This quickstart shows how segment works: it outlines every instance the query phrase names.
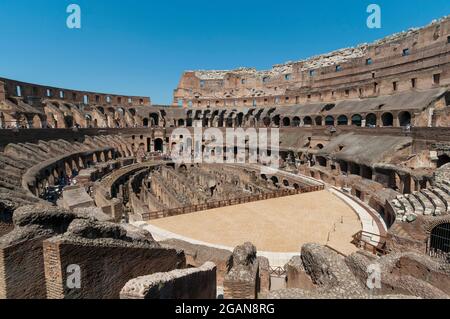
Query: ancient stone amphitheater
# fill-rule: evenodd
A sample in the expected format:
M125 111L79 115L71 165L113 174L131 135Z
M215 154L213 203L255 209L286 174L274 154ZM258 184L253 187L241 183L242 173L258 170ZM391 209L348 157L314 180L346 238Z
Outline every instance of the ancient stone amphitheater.
M276 66L266 72L245 68L229 71L189 71L184 73L175 92L172 106L152 105L150 98L76 91L0 78L0 298L122 298L126 299L193 298L449 298L450 289L450 20L447 16L422 28L396 34L376 42ZM201 128L278 129L280 134L277 148L279 169L267 168L263 162L248 164L181 163L173 159L173 150L180 146L208 148L210 141L202 137L196 144L178 133L180 128L189 134ZM253 146L247 138L245 148L246 157Z

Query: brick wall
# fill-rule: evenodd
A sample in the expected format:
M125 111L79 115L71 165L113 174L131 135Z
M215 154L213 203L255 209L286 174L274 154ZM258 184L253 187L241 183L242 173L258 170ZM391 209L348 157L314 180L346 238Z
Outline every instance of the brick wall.
M0 299L42 299L46 297L43 254L42 247L42 241L47 238L42 237L0 247Z
M259 276L259 267L258 262L255 262L253 266L251 271L244 271L248 273L241 278L231 277L227 275L224 280L224 299L257 299L257 283Z
M122 288L130 279L159 272L167 272L178 268L184 265L185 261L184 255L178 253L174 250L161 248L143 248L123 247L113 244L76 243L61 239L61 237L55 237L44 242L44 256L45 274L47 285L47 298L52 299L78 299L82 298L93 299L117 299ZM69 289L66 284L67 278L67 267L74 264L79 265L81 270L81 289Z
M159 273L134 279L129 281L122 290L120 295L122 299L216 299L217 294L216 275L216 267L214 263L208 262L198 268L192 268L188 269L176 270L166 273Z

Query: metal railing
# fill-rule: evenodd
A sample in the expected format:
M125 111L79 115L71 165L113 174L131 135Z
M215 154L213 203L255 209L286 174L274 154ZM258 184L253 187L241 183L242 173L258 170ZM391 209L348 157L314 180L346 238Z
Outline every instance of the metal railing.
M287 275L287 274L286 270L282 267L269 267L269 272L270 276L282 277Z
M289 190L285 189L274 192L249 196L206 203L170 209L167 209L159 211L146 213L142 214L142 220L145 221L169 217L181 215L190 213L224 207L231 206L253 202L270 199L290 196L300 194L314 192L324 190L324 185L319 185L317 186L310 186L299 188L301 189Z
M386 255L388 252L386 248L387 237L377 234L372 233L365 231L361 231L353 235L352 245L353 244L355 245L359 248L372 253L379 256ZM367 238L378 237L379 237L379 244L375 245L369 242L368 242Z

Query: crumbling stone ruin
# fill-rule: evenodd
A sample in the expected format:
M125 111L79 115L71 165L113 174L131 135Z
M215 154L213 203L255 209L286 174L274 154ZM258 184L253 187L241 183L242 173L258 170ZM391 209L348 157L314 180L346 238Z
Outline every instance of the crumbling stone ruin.
M216 269L214 263L208 262L198 268L192 268L180 270L176 270L165 273L159 273L134 279L128 282L121 291L121 299L215 299L217 294L216 285ZM197 285L191 285L194 281Z
M445 17L425 27L394 35L373 43L336 51L301 61L277 65L267 72L244 67L233 71L187 71L182 76L171 106L152 105L150 98L77 91L0 78L0 298L109 298L140 299L163 298L449 298L450 225L450 18ZM327 191L351 209L360 224L360 231L341 241L355 250L346 254L330 244L308 243L298 252L264 251L249 243L233 247L198 240L179 234L144 230L154 221L223 208L281 198L298 206L297 195ZM212 140L192 138L195 128L214 129L222 133L231 128L248 130L273 129L279 132L277 170L268 170L263 163L180 163L173 160L180 150L202 149L208 157L226 159L243 151L247 160L256 144L246 137L242 149L222 150L211 146ZM334 224L346 228L344 218Z
M450 297L448 289L449 285L449 265L420 254L406 252L377 257L364 251L358 252L346 257L341 256L330 249L316 244L308 244L302 247L301 257L295 257L286 265L287 271L287 289L272 292L269 298L297 298L301 299L310 298L356 298L360 299L373 298L411 298L416 297L434 299L446 299ZM371 287L368 282L375 283L368 277L373 274L369 269L380 269L380 287Z

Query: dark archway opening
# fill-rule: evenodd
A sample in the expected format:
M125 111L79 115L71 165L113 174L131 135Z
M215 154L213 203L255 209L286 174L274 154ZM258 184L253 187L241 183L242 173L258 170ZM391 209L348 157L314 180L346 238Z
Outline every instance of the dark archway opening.
M401 127L403 127L411 125L411 114L408 112L401 112L399 115L399 123Z
M312 125L312 118L307 116L307 117L304 118L304 125Z
M352 116L352 125L360 127L362 126L362 116L358 114Z
M438 156L437 168L439 168L449 163L450 163L450 157L448 155L444 154L445 155Z
M331 116L327 116L325 119L325 125L328 126L334 126L334 118Z
M292 126L295 127L299 127L301 123L301 121L299 117L294 117L292 121Z
M343 115L341 115L340 117L339 115L337 122L338 120L338 125L341 126L348 125L348 120L347 116Z
M431 231L430 240L430 253L434 254L439 255L447 254L447 259L450 252L450 223L445 223L437 226Z
M375 127L377 124L377 118L375 114L371 113L366 116L366 127Z
M382 122L384 127L392 127L393 125L393 115L390 113L384 113L382 116Z
M163 152L163 140L159 138L154 141L154 151L159 152Z

